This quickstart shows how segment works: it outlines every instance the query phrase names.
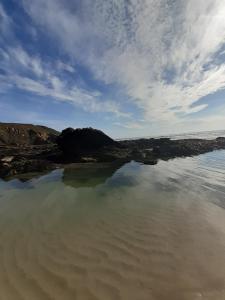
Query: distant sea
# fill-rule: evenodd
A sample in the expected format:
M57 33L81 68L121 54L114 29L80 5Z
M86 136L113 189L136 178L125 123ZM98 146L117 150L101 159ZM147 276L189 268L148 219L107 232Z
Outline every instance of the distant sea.
M207 131L197 132L185 133L177 134L165 135L153 136L149 136L137 137L129 138L117 139L120 140L130 140L142 138L171 138L172 140L185 139L194 139L198 138L203 139L214 139L218 137L225 137L225 130L219 130L215 131Z

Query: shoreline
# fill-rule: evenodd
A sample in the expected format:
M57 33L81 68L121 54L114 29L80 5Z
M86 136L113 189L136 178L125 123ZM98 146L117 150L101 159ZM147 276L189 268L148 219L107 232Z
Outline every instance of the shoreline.
M41 145L0 145L0 178L7 180L20 177L20 176L32 173L38 174L44 173L56 169L71 167L80 169L82 165L88 168L92 165L97 165L106 164L111 165L118 164L122 165L131 161L134 161L145 164L154 165L160 160L168 160L173 158L194 156L213 151L225 149L225 137L219 137L213 140L201 139L189 139L171 140L170 138L127 140L120 141L117 145L103 147L95 151L83 151L73 158L69 158L64 155L57 145L49 143Z

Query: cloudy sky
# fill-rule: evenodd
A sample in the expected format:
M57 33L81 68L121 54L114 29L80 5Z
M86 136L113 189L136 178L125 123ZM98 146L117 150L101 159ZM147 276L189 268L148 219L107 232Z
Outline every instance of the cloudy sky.
M68 1L59 0L0 0L0 121L19 122L41 124L60 129L70 126L75 127L83 127L90 126L102 129L114 137L130 137L220 129L225 129L225 1L221 0L75 0Z

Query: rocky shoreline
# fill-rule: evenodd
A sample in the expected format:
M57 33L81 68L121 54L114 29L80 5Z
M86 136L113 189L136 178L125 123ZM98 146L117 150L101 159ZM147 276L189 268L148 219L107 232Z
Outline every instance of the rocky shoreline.
M212 140L200 139L188 139L172 140L168 138L164 138L156 139L157 138L130 140L117 142L98 130L90 128L80 129L75 129L69 128L64 130L61 134L56 134L53 140L45 137L45 142L37 144L27 142L22 144L8 143L4 143L0 144L0 178L7 179L16 177L22 174L45 172L58 168L63 168L69 164L74 163L76 164L81 163L117 163L122 164L133 160L145 164L156 164L161 159L166 160L177 157L184 157L197 155L216 150L225 149L225 137L220 137ZM39 132L38 134L39 141L42 141ZM34 133L32 133L32 139L34 140Z

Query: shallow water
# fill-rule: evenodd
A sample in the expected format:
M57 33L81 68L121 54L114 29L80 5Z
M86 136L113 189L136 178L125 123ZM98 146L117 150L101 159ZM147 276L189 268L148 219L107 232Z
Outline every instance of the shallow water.
M81 169L57 170L47 175L24 182L13 180L8 182L0 181L0 300L67 300L71 299L98 300L141 299L174 300L225 299L225 150L211 153L192 158L181 158L168 161L161 161L155 166L142 165L134 162L121 166L87 166Z

